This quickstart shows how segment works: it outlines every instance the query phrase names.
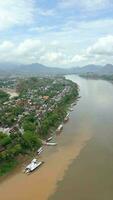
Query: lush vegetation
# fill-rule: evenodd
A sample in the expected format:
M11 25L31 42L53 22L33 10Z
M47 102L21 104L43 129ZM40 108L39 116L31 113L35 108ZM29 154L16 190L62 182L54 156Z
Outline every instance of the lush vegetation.
M0 105L5 102L9 100L9 95L3 91L1 89L0 92Z
M4 126L9 127L13 126L13 123L14 125L19 115L23 113L24 110L22 106L12 106L8 105L10 106L7 105L2 111L1 109L0 116L0 126Z
M3 175L8 173L9 172L13 170L11 169L13 169L17 166L18 162L16 159L13 159L13 160L6 162L0 164L0 176L4 176Z
M76 84L62 77L50 78L31 78L20 80L16 83L14 82L17 88L16 88L19 93L18 97L9 100L9 95L1 91L0 100L1 104L0 121L0 126L4 130L8 128L9 132L6 133L0 132L0 176L14 168L18 161L19 155L25 155L25 154L29 155L37 150L41 145L41 140L47 138L48 134L53 133L60 123L62 123L65 116L66 116L67 110L70 104L75 101L78 95L78 88Z
M23 135L19 134L21 133L11 134L9 136L2 133L0 133L0 145L1 149L0 158L0 175L2 175L11 169L18 163L16 158L17 158L19 154L28 154L31 152L29 151L34 151L41 146L41 142L39 138L38 137L35 132L27 131L25 131Z

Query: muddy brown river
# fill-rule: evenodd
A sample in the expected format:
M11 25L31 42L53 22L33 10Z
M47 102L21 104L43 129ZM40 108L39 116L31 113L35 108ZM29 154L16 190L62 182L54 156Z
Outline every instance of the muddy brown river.
M81 97L78 102L74 109L70 114L70 118L69 122L64 125L64 128L61 134L55 137L55 141L59 144L55 147L47 147L44 152L40 155L39 159L45 161L44 165L38 170L28 176L22 173L24 166L18 169L12 174L5 179L0 180L0 199L3 200L113 200L113 87L112 83L102 80L87 80L74 75L70 75L65 77L78 83L80 87L80 95Z

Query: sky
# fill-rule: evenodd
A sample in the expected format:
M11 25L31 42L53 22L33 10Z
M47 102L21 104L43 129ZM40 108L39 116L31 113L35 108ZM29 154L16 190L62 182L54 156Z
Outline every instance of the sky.
M113 64L113 0L4 0L0 0L0 62L6 62L23 64L40 63L52 67L62 67L66 68L71 67L76 67L91 64L105 65L105 64L109 63Z

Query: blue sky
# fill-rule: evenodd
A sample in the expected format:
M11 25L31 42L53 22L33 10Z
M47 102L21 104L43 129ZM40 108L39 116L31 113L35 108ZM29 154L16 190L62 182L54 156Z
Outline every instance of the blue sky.
M100 64L113 63L113 0L45 0L6 0L0 1L0 62L26 63L34 63L38 62L52 67L73 67L86 65L91 63L96 64Z

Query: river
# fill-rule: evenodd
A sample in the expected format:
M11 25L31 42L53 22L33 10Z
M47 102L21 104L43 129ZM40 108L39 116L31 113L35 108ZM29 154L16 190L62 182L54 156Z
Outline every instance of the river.
M1 200L63 200L107 200L105 199L112 200L113 198L113 85L107 81L101 80L87 80L74 75L70 75L65 77L79 84L80 88L80 95L81 97L78 102L73 111L70 115L70 119L68 123L64 125L63 131L61 135L55 137L55 141L59 144L55 147L50 147L45 149L44 153L40 156L40 160L44 160L45 164L38 170L32 174L28 176L22 173L23 166L17 170L6 179L1 180L0 185L0 196Z
M50 200L113 200L113 84L109 82L102 80L89 80L74 76L68 76L69 79L78 83L80 87L80 94L82 97L79 102L72 115L75 120L75 133L79 129L81 134L81 130L85 132L84 126L87 127L88 131L92 134L92 138L88 141L86 146L82 150L77 158L72 163L65 174L62 181L57 184L57 189L55 193L51 196Z

